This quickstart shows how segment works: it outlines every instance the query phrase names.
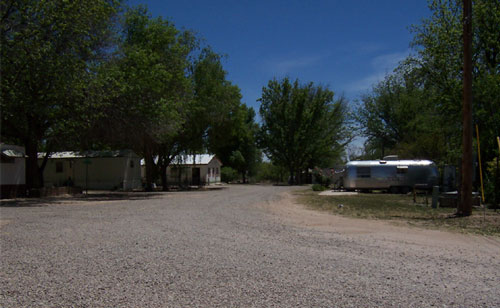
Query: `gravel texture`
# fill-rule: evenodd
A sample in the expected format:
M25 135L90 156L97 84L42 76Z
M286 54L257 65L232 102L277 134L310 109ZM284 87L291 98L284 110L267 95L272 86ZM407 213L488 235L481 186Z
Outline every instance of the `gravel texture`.
M289 214L298 216L291 220L286 217L291 202L285 193L296 188L267 186L232 186L227 189L214 191L143 194L131 199L117 199L97 198L86 201L58 203L32 203L26 207L0 207L0 307L402 307L500 307L500 245L498 239L462 235L452 236L445 246L435 240L426 244L424 237L432 233L424 233L418 240L414 235L419 229L380 226L380 232L348 232L332 223L329 228L319 228L305 218L301 222L297 208ZM343 224L364 224L359 220L343 220ZM302 209L304 218L308 210Z

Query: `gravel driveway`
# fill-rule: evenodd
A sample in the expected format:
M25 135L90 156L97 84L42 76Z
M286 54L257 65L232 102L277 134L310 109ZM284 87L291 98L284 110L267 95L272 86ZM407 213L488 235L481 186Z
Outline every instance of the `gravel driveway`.
M454 239L459 244L447 243L443 245L413 240L417 229L399 228L381 232L345 232L341 229L326 229L303 223L299 219L287 220L288 202L282 194L295 188L266 186L233 186L217 191L141 194L131 200L109 200L97 198L91 201L59 204L34 204L24 207L0 207L0 307L311 307L500 307L500 245L497 239L457 235ZM364 224L355 219L343 224ZM277 203L281 211L272 210Z

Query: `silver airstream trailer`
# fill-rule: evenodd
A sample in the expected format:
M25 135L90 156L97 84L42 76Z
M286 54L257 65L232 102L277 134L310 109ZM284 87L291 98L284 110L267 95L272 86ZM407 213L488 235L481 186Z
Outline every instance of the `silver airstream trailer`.
M431 188L438 183L439 174L436 166L432 161L426 160L388 160L358 161L352 161L347 163L343 179L343 185L346 190L371 190L375 189L388 190L392 192L399 192L406 193L413 187L417 185L422 188Z

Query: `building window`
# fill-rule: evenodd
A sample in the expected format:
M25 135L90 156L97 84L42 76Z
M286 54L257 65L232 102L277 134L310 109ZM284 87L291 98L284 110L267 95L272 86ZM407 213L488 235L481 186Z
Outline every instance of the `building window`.
M130 166L130 168L134 168L134 162L132 159L129 164Z
M216 175L219 175L219 168L218 167L214 170L216 170Z
M56 162L56 173L62 173L63 171L63 162Z
M176 178L180 176L180 172L179 168L175 167L174 167L170 169L170 175L172 178Z
M371 176L371 171L370 167L357 167L357 178L370 178Z

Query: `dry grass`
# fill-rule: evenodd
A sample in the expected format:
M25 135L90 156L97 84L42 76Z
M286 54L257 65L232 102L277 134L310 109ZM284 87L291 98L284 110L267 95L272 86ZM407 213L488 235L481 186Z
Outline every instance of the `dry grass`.
M299 202L309 206L312 208L322 210L341 215L358 218L389 220L403 222L413 226L437 229L447 229L467 233L471 233L500 236L500 211L488 210L485 211L481 208L475 208L472 215L468 217L453 217L457 209L449 208L444 208L432 209L430 205L426 205L422 203L414 203L412 197L408 195L401 195L377 193L372 193L344 196L320 196L317 192L309 191L297 191L293 193L298 197Z

